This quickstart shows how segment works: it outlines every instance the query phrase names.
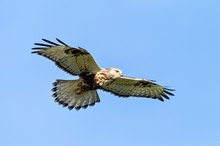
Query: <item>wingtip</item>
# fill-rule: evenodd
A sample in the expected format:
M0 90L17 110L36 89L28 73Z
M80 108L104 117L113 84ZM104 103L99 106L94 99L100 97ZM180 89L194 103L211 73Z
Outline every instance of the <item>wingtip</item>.
M171 96L175 96L172 92L177 90L165 87L164 89L164 93L170 95Z
M33 50L45 49L42 47L32 47L34 48L30 48Z
M163 102L164 102L164 99L161 97L158 98L158 99Z
M46 39L41 39L45 42L51 44L55 46L59 46L60 45L56 43Z
M169 100L170 98L164 93L162 93L161 96Z
M165 87L164 89L170 91L175 91L177 90Z
M164 94L165 93L171 96L175 96L175 95L167 90L164 90Z
M62 44L66 46L68 46L68 45L60 40L61 39L56 38L57 41Z
M34 52L30 52L33 54L38 53L38 51L32 51Z
M33 44L39 46L44 47L52 47L52 45L40 43L35 43Z
M34 45L38 45L40 43L34 43Z

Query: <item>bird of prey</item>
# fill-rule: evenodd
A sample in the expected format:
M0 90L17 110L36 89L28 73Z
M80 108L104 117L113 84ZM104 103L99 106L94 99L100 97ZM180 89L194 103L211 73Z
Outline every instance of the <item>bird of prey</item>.
M121 70L113 67L109 68L100 68L90 53L86 50L80 47L76 48L68 45L58 39L56 39L58 43L53 42L45 39L41 39L46 43L34 43L38 47L32 48L35 51L31 52L45 57L51 60L61 69L72 75L79 76L79 79L73 80L64 80L58 79L53 83L54 87L52 90L55 101L71 110L71 109L75 108L77 110L91 106L95 105L96 102L100 102L99 96L96 89L99 89L113 93L115 95L122 97L140 97L158 99L164 102L164 98L169 99L168 95L173 96L175 95L170 92L175 90L167 88L155 83L155 81L129 77L123 75Z

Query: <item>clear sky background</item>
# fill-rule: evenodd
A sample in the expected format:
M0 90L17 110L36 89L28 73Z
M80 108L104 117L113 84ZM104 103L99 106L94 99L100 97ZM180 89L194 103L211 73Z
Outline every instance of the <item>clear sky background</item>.
M196 146L220 146L220 88L219 84L220 66L220 0L103 0L64 0L60 1L54 0L39 0L35 1L21 0L17 1L7 0L0 0L0 40L1 44L0 73L1 100L0 105L0 145L5 146L109 146ZM66 109L54 102L51 93L52 83L57 79L76 79L57 68L54 63L42 57L30 53L34 42L40 42L44 38L54 41L56 37L73 46L80 46L86 48L94 57L101 67L109 67L113 66L121 69L125 75L130 76L156 80L160 84L176 89L174 97L164 102L158 100L135 98L119 98L106 92L99 91L101 102L92 107L78 111Z

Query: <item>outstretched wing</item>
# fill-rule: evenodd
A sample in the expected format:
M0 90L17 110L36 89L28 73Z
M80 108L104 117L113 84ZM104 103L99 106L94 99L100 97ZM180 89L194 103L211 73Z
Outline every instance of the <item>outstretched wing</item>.
M102 89L110 92L116 95L124 97L134 96L137 97L142 97L158 99L162 101L164 101L163 97L164 98L169 99L168 95L173 96L175 95L169 91L174 91L173 89L169 89L157 84L152 81L141 79L125 77L120 77L108 82L104 83L102 87Z
M94 73L100 70L100 67L98 66L93 58L89 52L82 48L81 47L75 48L69 46L58 39L56 39L60 44L55 43L45 39L41 39L47 43L48 44L36 43L34 44L38 46L38 47L32 49L37 51L33 51L32 53L36 53L45 57L55 62L56 65L65 71L73 75L78 75L84 72L89 72Z

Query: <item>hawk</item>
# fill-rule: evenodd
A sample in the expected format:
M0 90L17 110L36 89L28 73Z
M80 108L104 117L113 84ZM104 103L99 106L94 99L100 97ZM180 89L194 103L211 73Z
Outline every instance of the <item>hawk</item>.
M38 47L32 48L35 51L31 52L45 57L51 60L61 69L70 74L75 76L79 76L79 79L73 80L64 80L58 79L53 83L54 87L52 90L55 101L71 110L71 109L75 108L77 110L91 106L95 105L96 102L100 102L99 96L96 89L99 89L113 93L115 95L122 97L140 97L158 99L164 102L164 98L169 99L168 95L173 96L175 95L170 92L175 90L167 88L155 83L155 81L129 77L123 75L121 70L113 67L109 68L100 68L90 53L86 50L80 47L76 48L68 45L58 39L56 39L58 43L53 42L45 39L41 39L46 43L34 43Z

